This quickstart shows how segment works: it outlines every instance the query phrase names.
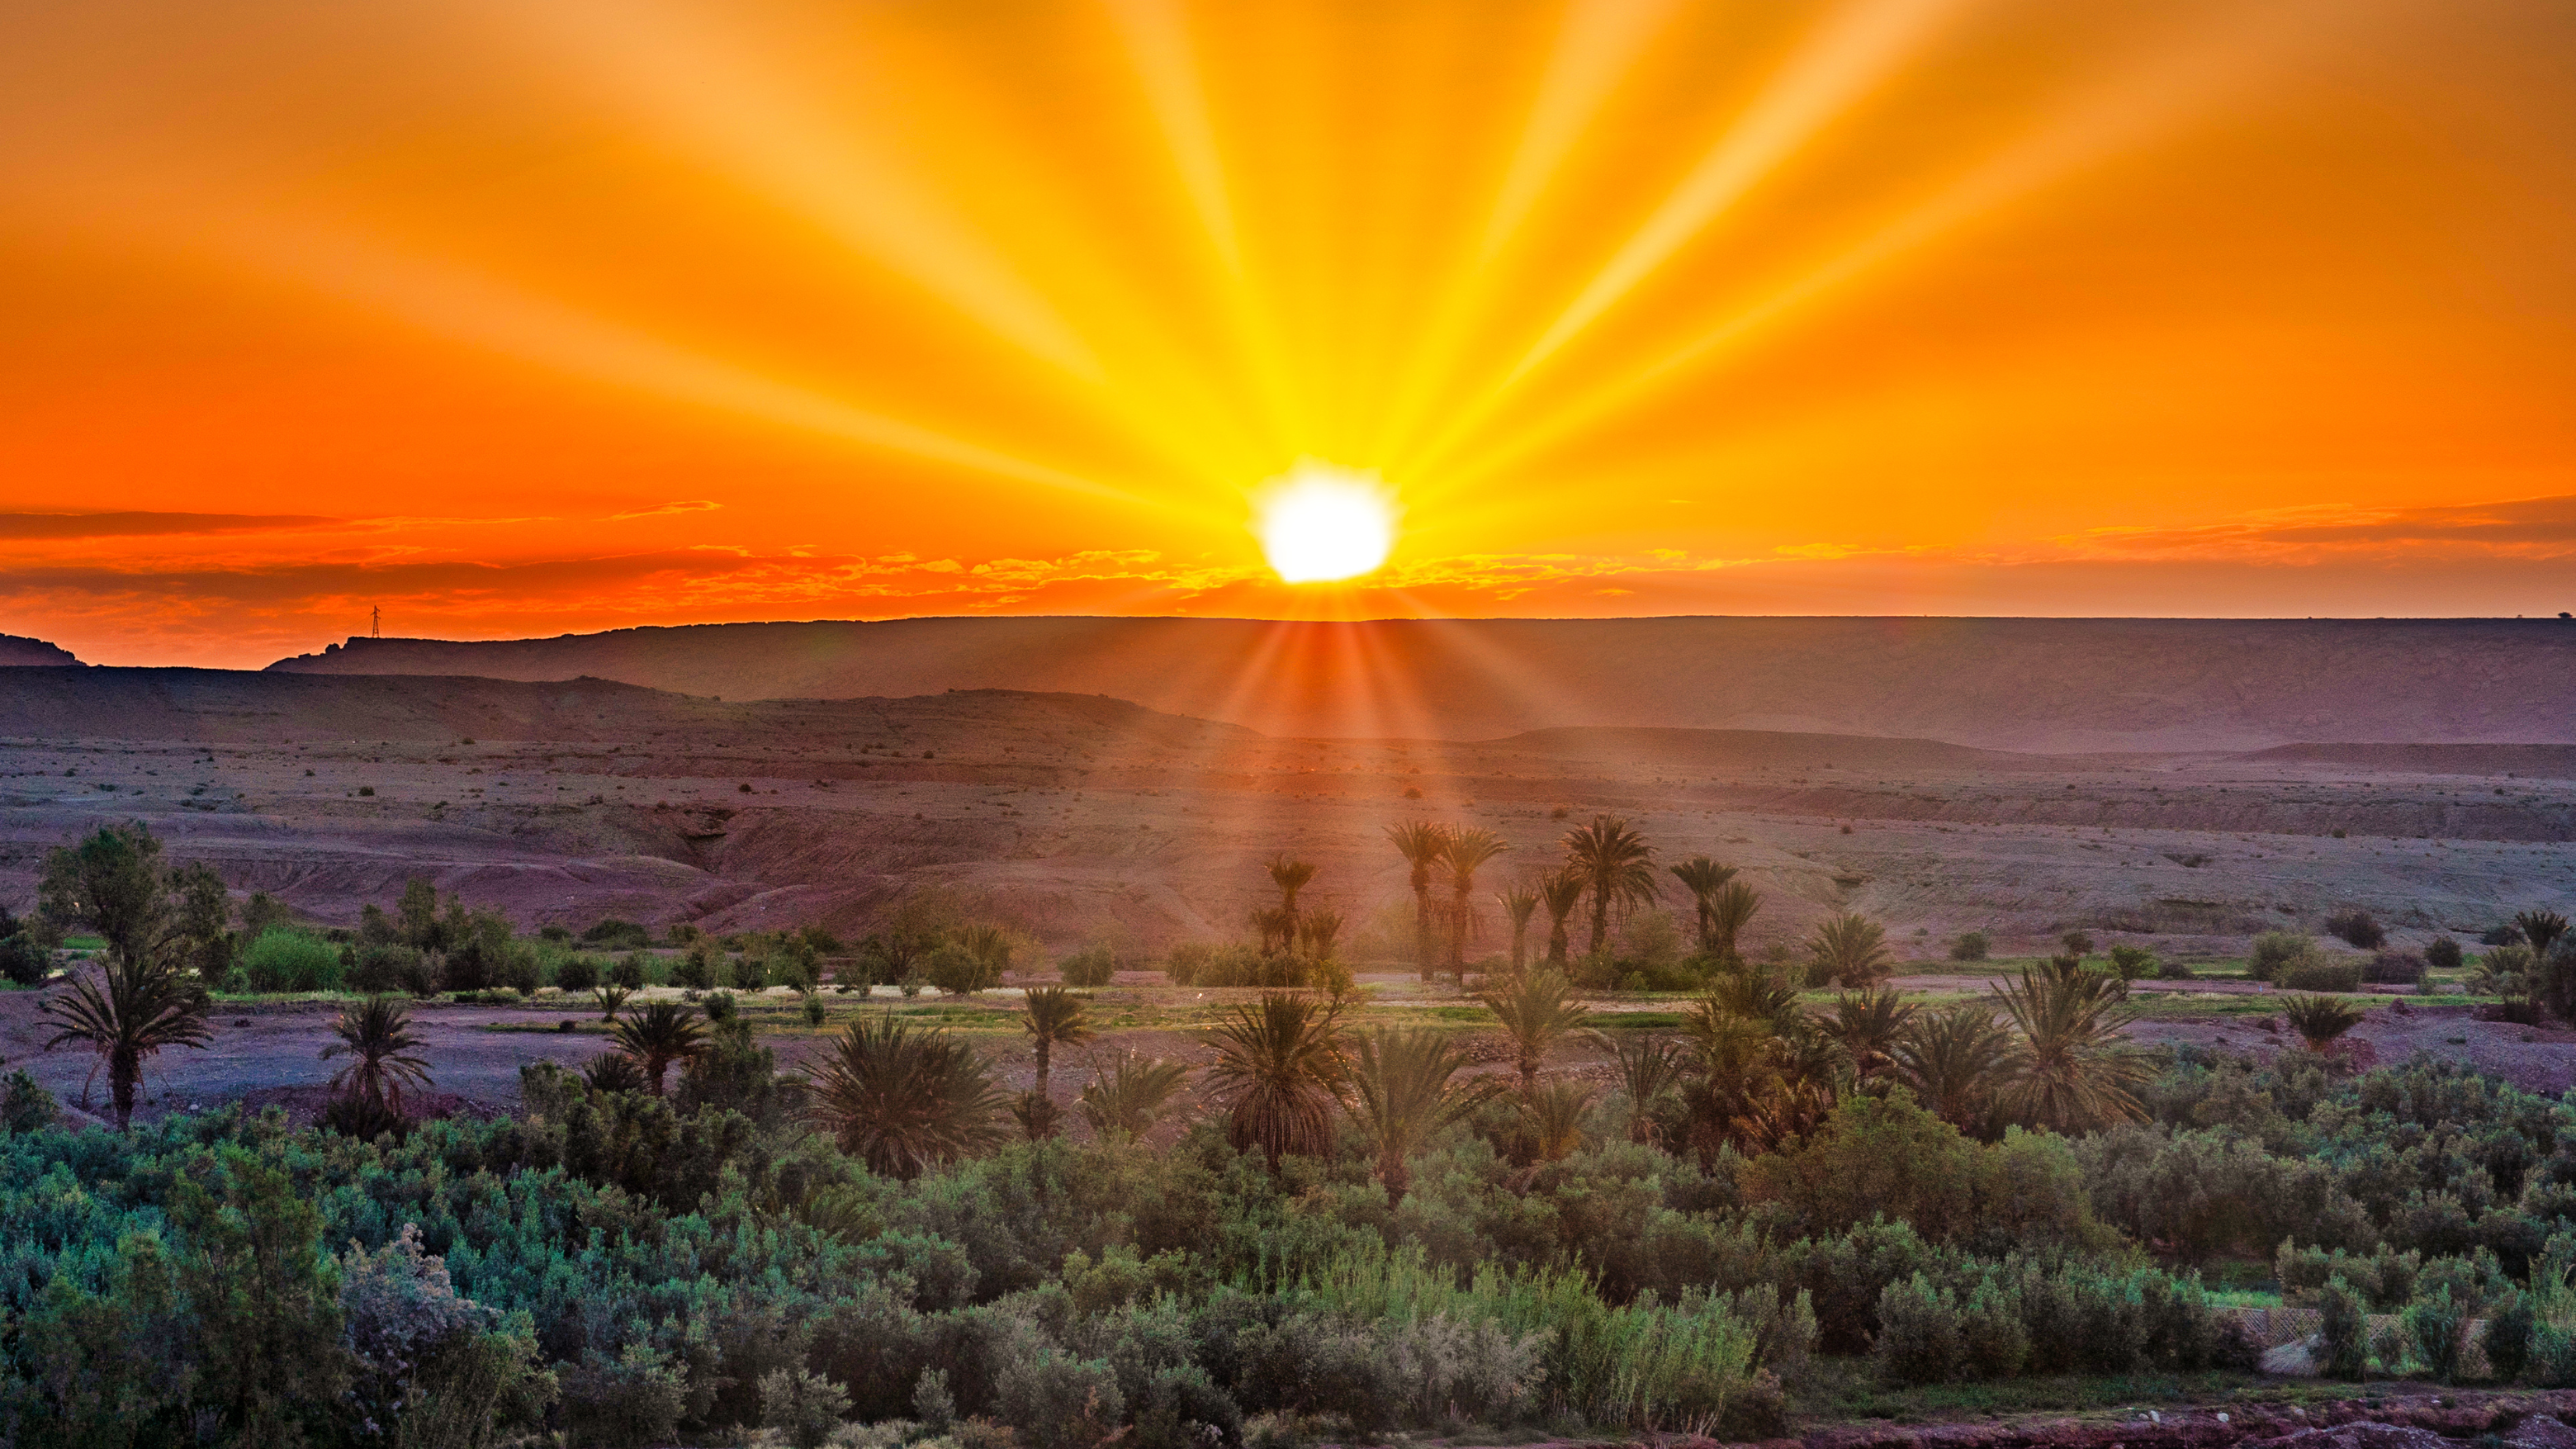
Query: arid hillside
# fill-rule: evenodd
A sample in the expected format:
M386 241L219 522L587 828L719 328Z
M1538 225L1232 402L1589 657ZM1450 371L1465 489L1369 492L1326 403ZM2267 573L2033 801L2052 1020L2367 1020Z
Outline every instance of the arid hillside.
M2526 906L2576 900L2576 748L2300 746L2257 752L2040 756L1911 738L1760 731L1560 727L1478 742L1279 737L1091 695L967 691L900 698L721 701L590 679L559 683L178 670L24 669L0 687L0 903L27 905L44 850L99 822L138 817L242 889L269 889L318 919L345 924L417 873L528 924L586 925L605 915L724 928L818 923L862 929L891 901L933 887L970 896L1059 946L1105 937L1148 949L1185 937L1232 937L1270 890L1260 861L1287 850L1322 866L1313 898L1349 916L1355 948L1392 950L1411 894L1384 827L1414 817L1486 825L1511 843L1476 898L1549 867L1565 829L1603 811L1633 820L1670 860L1701 852L1738 866L1766 899L1752 941L1786 940L1843 908L1872 913L1918 956L1971 926L2035 946L2072 925L2157 936L2161 950L2217 950L2259 929L2362 905L2409 934L2482 929Z
M984 688L1103 694L1279 735L1475 739L1564 726L1650 726L1925 737L1998 750L2244 750L2300 741L2576 743L2576 624L2560 620L2326 621L1765 618L1309 623L1182 619L1016 618L710 625L485 643L362 638L270 666L274 672L469 675L531 681L589 676L726 699L905 696Z

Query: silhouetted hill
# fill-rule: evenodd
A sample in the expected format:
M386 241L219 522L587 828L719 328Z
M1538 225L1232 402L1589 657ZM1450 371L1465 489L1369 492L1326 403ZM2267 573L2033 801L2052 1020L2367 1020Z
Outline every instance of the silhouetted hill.
M637 741L646 748L680 751L761 742L787 749L818 740L881 736L888 725L1002 723L1051 729L1068 739L1111 735L1146 743L1197 744L1246 734L1237 727L1172 717L1115 699L1006 691L965 691L914 699L720 701L594 678L554 682L390 675L340 677L181 668L81 668L26 669L0 687L0 739L98 739L219 743L519 741Z
M81 662L71 652L51 643L33 638L0 634L0 667L47 667L78 666Z
M1303 623L1195 619L1014 618L743 624L634 629L540 640L460 642L363 638L269 666L285 673L476 675L525 681L593 676L725 699L919 694L974 687L1107 694L1171 713L1229 721L1274 734L1469 739L1574 725L1664 726L1927 737L1990 748L2083 751L2259 748L2304 739L2419 742L2576 741L2576 624L2555 620L2230 621L1881 618L1694 618Z

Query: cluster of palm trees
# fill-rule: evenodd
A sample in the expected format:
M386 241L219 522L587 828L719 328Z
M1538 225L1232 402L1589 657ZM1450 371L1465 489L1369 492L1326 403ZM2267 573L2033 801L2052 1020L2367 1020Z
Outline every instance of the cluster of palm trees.
M1265 862L1265 869L1282 895L1278 906L1253 910L1250 917L1264 955L1294 953L1316 961L1332 959L1345 918L1336 910L1300 907L1299 896L1319 872L1314 864L1281 854Z
M1617 1064L1634 1106L1632 1129L1643 1140L1681 1135L1705 1154L1723 1146L1760 1152L1808 1131L1848 1095L1904 1087L1928 1109L1966 1132L1991 1133L2009 1122L2078 1132L2143 1116L2132 1090L2149 1073L2145 1061L2118 1040L2132 1013L2118 977L2051 962L1995 988L1991 1000L1928 1010L1879 985L1842 993L1825 1011L1802 1010L1791 986L1750 969L1731 973L1689 1010L1677 1061L1649 1061L1645 1049L1632 1049Z
M1605 814L1567 832L1560 841L1564 854L1554 870L1496 893L1494 900L1511 927L1510 969L1517 974L1529 965L1529 933L1542 909L1548 922L1544 961L1562 971L1573 951L1571 924L1588 903L1584 954L1596 957L1607 951L1614 922L1630 910L1655 904L1662 898L1662 883L1654 862L1657 850L1622 818ZM1385 836L1408 863L1415 905L1417 968L1426 980L1443 966L1463 983L1466 947L1474 926L1471 906L1478 872L1510 846L1490 829L1416 820L1387 827ZM1666 867L1692 897L1698 951L1716 960L1737 960L1740 936L1762 904L1760 894L1735 877L1738 871L1702 855Z

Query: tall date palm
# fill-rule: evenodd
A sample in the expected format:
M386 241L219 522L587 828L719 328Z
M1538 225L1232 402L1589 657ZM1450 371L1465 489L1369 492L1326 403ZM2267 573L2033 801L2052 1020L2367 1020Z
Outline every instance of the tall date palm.
M1431 897L1432 875L1445 847L1448 830L1434 822L1416 820L1387 827L1384 834L1408 863L1410 888L1415 899L1416 961L1419 976L1428 980L1435 960L1434 913Z
M1448 831L1441 853L1441 864L1448 870L1452 894L1449 914L1450 934L1448 961L1451 972L1459 977L1463 987L1465 946L1471 923L1471 899L1477 871L1510 846L1492 830L1481 828L1461 828Z
M1697 949L1704 954L1714 954L1718 945L1714 913L1714 897L1737 873L1736 868L1721 865L1703 854L1667 867L1669 871L1690 893L1694 902Z
M1605 949L1613 913L1654 902L1660 896L1653 863L1654 849L1621 818L1599 814L1591 823L1568 832L1563 841L1570 871L1581 879L1591 901L1590 934L1586 952L1597 955Z

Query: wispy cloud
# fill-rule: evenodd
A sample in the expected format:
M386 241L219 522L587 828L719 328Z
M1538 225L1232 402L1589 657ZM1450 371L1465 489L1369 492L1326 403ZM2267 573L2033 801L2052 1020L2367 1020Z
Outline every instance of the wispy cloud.
M2099 529L2060 540L2075 549L2133 556L2270 556L2286 560L2319 554L2365 552L2479 552L2548 558L2576 551L2576 496L2552 496L2494 502L2402 508L2321 507L2265 511L2205 525L2160 529Z
M711 500L698 499L667 502L657 506L620 512L610 515L612 520L620 521L716 510L724 507L721 503Z
M314 515L273 515L127 511L91 513L0 513L0 540L63 540L115 537L227 534L308 529L340 524L346 520Z

